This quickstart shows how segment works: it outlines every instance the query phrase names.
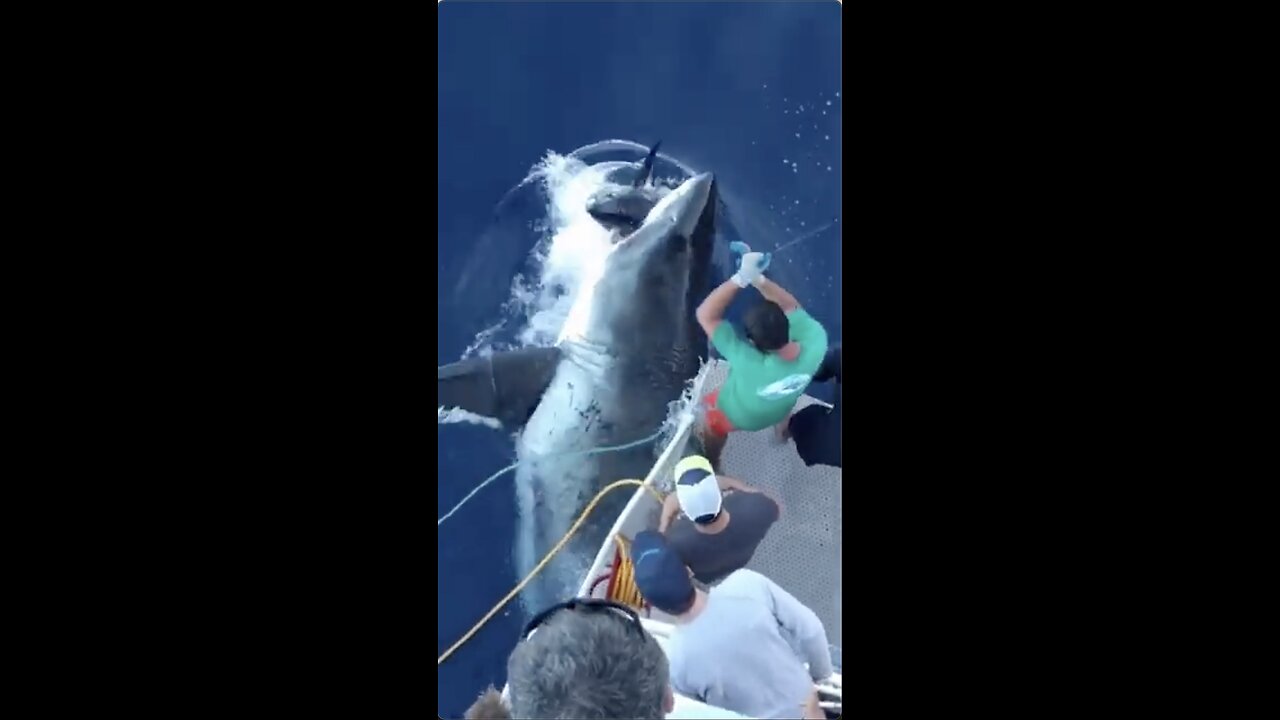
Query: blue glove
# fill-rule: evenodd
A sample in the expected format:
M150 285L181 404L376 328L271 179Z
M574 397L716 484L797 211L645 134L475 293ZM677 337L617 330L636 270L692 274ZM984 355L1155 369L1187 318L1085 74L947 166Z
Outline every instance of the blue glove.
M730 243L730 250L735 254L740 255L737 272L730 278L741 288L745 288L747 284L758 284L764 276L763 272L769 265L771 261L771 253L751 252L749 247L746 243L735 241Z

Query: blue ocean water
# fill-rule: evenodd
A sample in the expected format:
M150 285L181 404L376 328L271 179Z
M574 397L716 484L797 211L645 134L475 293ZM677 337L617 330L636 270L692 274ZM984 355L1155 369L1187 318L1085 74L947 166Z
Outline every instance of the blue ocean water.
M663 140L663 152L696 169L716 172L721 196L737 231L758 250L783 247L768 274L795 294L836 340L842 339L840 258L845 217L841 215L841 5L835 2L728 3L473 3L447 0L439 5L438 180L438 364L453 362L497 319L537 238L534 231L493 233L496 206L550 149L562 154L602 139L621 138L645 144ZM498 481L438 529L438 654L459 638L518 581L511 562L514 505L511 482ZM504 683L506 658L525 619L515 602L438 669L439 714L457 718L484 685ZM485 478L515 459L510 436L485 427L453 424L438 427L438 518Z

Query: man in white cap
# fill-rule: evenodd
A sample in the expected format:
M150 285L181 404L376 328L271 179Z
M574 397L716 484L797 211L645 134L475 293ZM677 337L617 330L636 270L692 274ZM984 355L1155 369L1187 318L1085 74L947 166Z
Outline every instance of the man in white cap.
M667 542L680 556L699 582L708 585L714 584L735 570L745 567L771 526L780 516L780 506L776 500L736 479L714 473L707 458L695 455L684 458L675 467L676 492L666 498L658 530L667 537Z

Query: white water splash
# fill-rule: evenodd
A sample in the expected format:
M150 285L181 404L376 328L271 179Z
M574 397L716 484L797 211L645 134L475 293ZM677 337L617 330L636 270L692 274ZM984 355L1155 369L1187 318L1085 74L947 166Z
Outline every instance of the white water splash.
M592 155L623 151L646 155L648 148L631 141L612 139L591 144L564 154L550 151L507 196L532 183L540 184L546 197L545 220L538 225L539 236L530 256L530 269L514 278L500 318L476 335L461 357L488 356L495 350L495 343L504 329L513 328L515 347L550 346L562 340L568 331L585 327L589 318L580 315L590 309L590 303L577 303L580 294L593 292L616 238L587 213L587 200L604 185L611 172L636 163L613 160L589 165ZM652 183L662 192L679 184L683 177L660 177L656 169ZM686 174L694 174L684 164L659 152L658 157Z
M499 420L470 412L457 407L447 409L441 406L438 410L438 424L469 424L486 426L501 430L502 424Z

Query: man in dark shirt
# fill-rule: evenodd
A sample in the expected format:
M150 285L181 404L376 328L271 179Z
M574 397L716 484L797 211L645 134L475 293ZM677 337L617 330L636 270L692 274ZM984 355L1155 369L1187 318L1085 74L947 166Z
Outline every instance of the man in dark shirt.
M681 460L675 468L676 492L666 498L658 528L700 582L711 585L747 564L770 527L780 516L780 507L777 501L761 491L731 477L714 475L709 460L700 456L690 456ZM675 518L682 511L683 517Z
M813 377L812 383L835 379L834 403L830 409L818 404L812 404L792 415L785 427L783 435L793 437L796 444L797 452L808 466L819 464L842 468L841 439L840 435L842 419L841 410L842 381L841 356L842 344L837 344L829 348L819 368Z

